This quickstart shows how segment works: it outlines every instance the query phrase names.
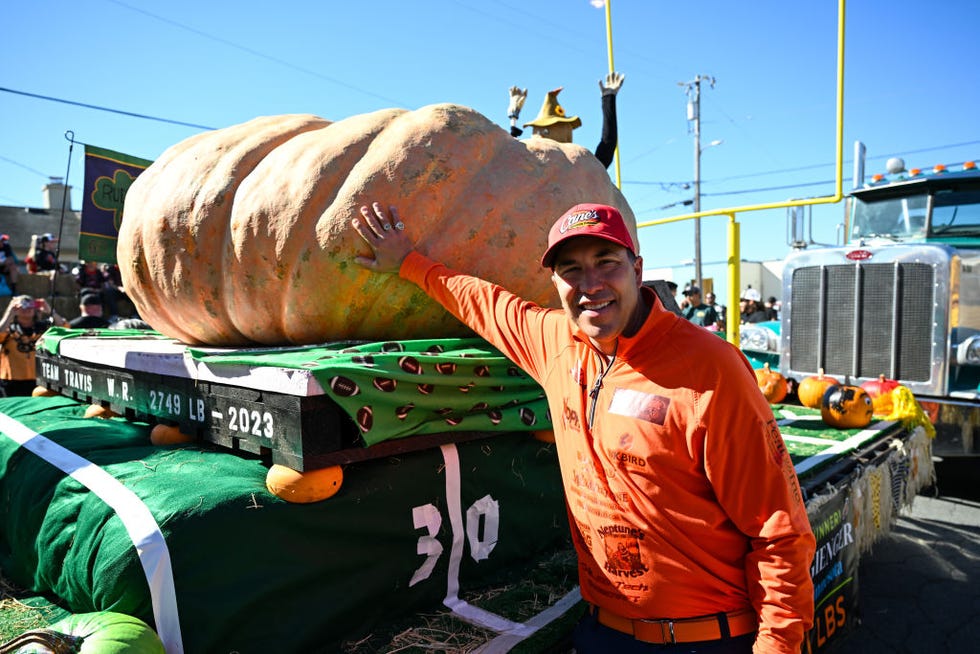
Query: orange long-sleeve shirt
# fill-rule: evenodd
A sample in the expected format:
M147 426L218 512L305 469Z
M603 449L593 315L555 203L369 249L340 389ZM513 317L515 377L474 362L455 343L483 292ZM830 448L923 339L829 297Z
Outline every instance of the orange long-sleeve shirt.
M754 608L760 620L755 652L799 652L805 630L811 626L814 607L813 586L808 572L815 546L797 478L769 406L758 390L753 371L739 351L721 338L666 311L650 289L642 289L653 309L638 334L620 338L611 364L581 335L563 311L538 307L484 280L455 272L413 251L399 271L529 373L547 392L584 600L630 618L683 618Z
M0 332L0 379L21 381L35 379L36 375L35 368L35 343L42 331L38 330L29 336L14 334L8 331Z

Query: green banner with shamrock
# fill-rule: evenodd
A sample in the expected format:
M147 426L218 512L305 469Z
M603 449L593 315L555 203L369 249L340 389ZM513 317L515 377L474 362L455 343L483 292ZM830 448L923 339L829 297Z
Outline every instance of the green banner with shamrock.
M150 165L152 161L93 146L85 145L85 174L81 224L79 240L79 259L92 260L103 263L116 263L116 244L122 217L125 198L129 188L137 176Z

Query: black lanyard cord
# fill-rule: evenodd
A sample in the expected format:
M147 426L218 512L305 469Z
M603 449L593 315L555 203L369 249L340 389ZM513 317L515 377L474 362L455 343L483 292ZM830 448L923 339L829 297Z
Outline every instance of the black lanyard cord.
M588 426L591 432L593 427L598 397L602 386L603 379L614 363L616 355L616 351L614 348L614 353L597 377L589 394L591 401L588 422ZM605 355L601 355L602 359L605 359ZM618 349L618 341L617 346Z

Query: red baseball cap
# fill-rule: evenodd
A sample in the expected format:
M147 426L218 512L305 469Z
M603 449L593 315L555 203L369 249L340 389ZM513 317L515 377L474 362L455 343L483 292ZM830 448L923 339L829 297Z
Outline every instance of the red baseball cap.
M607 240L627 248L635 255L636 251L632 237L619 211L611 206L599 204L584 203L573 206L554 223L549 233L548 247L541 259L542 266L551 268L559 245L568 239L580 236L590 236Z

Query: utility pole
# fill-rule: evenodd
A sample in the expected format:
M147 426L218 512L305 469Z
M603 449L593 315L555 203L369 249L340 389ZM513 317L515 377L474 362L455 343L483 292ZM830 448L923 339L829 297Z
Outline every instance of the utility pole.
M700 213L700 159L702 151L700 140L700 102L701 82L707 82L713 89L715 82L715 78L698 74L692 81L678 83L684 87L688 97L687 114L688 121L693 123L694 145L694 194L693 203L694 213ZM694 265L695 269L695 282L698 287L702 286L701 230L700 217L696 217L694 221L695 239ZM716 145L720 142L713 142L712 145Z

